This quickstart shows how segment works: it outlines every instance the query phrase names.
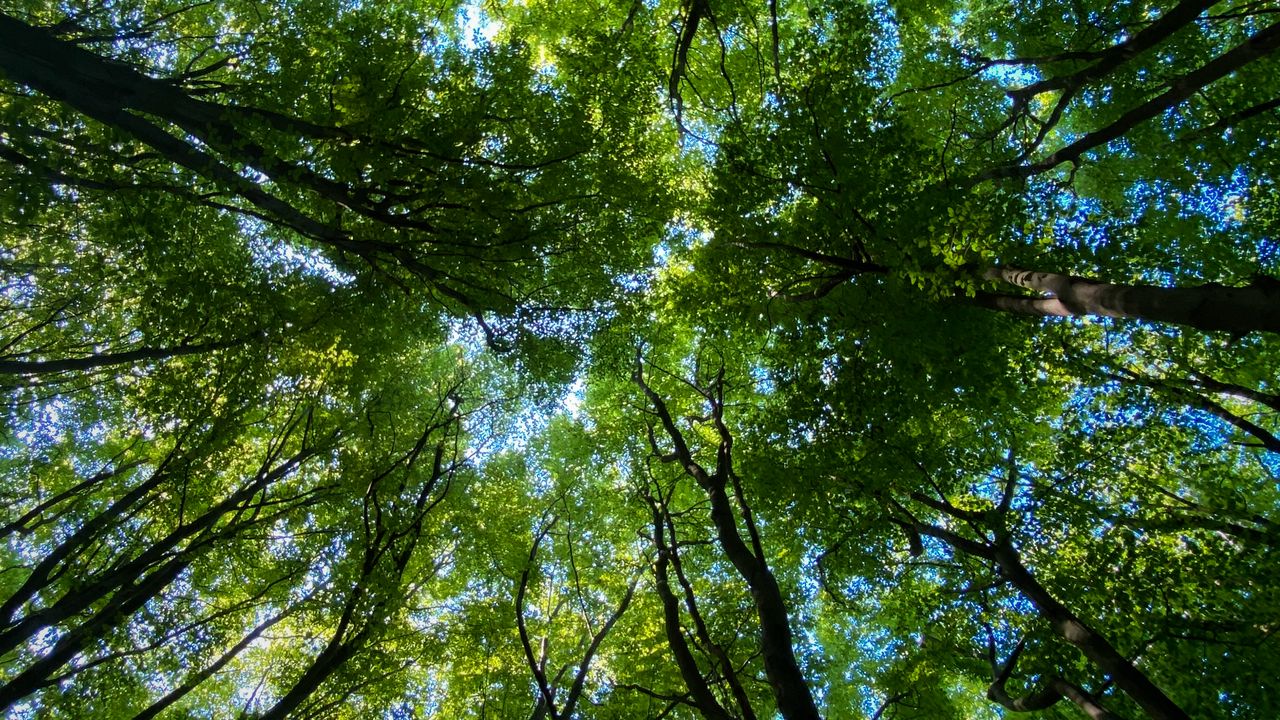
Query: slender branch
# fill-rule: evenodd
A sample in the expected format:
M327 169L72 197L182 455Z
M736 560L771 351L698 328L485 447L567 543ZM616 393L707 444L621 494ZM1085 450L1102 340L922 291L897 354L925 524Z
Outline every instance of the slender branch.
M556 709L553 689L548 682L543 665L535 657L525 619L525 600L530 576L540 544L557 522L558 517L553 516L535 536L526 565L520 576L515 602L517 628L527 663L534 677L541 699L553 720L558 720L561 716Z
M1064 90L1064 96L1073 94L1075 90L1088 83L1106 76L1125 63L1167 39L1177 31L1193 22L1206 10L1216 4L1220 0L1183 0L1141 31L1131 36L1124 41L1101 52L1097 62L1070 74L1052 77L1012 91L1008 93L1020 107L1038 94L1054 90Z
M211 352L245 344L248 339L240 338L235 340L165 347L143 347L126 351L102 353L76 358L31 361L27 360L0 359L0 374L27 375L34 375L91 370L149 360L167 360L173 358Z
M964 184L974 185L985 181L1008 178L1013 179L1025 179L1052 169L1064 163L1077 163L1085 153L1121 137L1139 125L1178 105L1203 88L1253 61L1270 54L1280 47L1280 22L1263 29L1236 47L1193 71L1173 80L1166 91L1126 112L1110 124L1093 131L1042 159L1028 164L1006 165L989 169L971 177Z

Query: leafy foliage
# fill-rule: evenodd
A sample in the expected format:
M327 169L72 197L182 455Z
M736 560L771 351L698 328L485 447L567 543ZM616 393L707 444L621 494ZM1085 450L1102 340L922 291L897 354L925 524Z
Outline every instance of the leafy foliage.
M1273 5L1243 0L1130 3L531 0L524 2L9 1L0 8L0 701L11 717L760 718L1274 718L1280 578L1277 200L1280 26Z

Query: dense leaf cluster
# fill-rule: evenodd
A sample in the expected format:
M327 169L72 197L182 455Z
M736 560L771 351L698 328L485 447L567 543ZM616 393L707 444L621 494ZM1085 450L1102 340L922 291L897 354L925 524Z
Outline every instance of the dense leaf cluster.
M11 0L0 4L0 701L7 717L698 718L1274 718L1280 711L1280 379L1279 26L1275 4L1252 0L1133 3L913 0L551 0L442 2Z

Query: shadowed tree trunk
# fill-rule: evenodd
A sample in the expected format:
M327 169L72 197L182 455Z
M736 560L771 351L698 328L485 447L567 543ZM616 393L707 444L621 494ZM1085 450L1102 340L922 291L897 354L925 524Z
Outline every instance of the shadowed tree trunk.
M680 620L679 602L670 584L671 547L665 539L666 529L662 501L645 492L651 510L655 545L658 551L654 567L655 589L662 604L665 636L670 650L690 695L690 701L707 720L731 720L732 717L716 698L702 673L685 637Z
M986 513L969 512L955 507L945 500L940 501L915 492L911 498L955 519L992 526L996 539L972 540L946 528L919 520L899 504L898 509L906 518L897 520L909 533L933 537L946 543L956 550L995 563L1004 578L1027 598L1059 637L1075 647L1147 713L1152 720L1190 720L1190 716L1183 710L1141 670L1115 648L1107 638L1075 614L1036 579L1023 562L1003 527L1004 514L1009 512L1012 490L1007 487L1005 497L996 513L1001 519L990 523ZM912 542L918 550L918 537Z
M1047 709L1066 699L1074 703L1093 720L1120 720L1120 718L1099 704L1095 698L1081 688L1059 677L1050 677L1043 681L1043 687L1022 697L1013 697L1006 691L1006 684L1015 666L1025 644L1025 638L1017 646L1003 666L996 669L996 675L987 692L988 699L1013 712L1033 712Z
M654 452L662 461L677 462L707 495L711 505L710 513L719 547L749 587L756 609L761 636L761 649L766 674L780 714L788 720L817 720L820 716L812 694L796 659L786 602L775 577L768 566L754 521L733 468L731 434L723 422L723 368L710 388L696 388L711 407L711 419L720 438L715 469L712 473L697 462L662 398L644 379L642 360L638 359L633 379L643 392L674 448L670 454L661 451L652 433L649 439ZM731 485L750 538L751 545L742 537L729 494Z
M978 295L977 302L984 306L1010 312L1042 316L1099 316L1135 319L1184 325L1207 331L1225 331L1240 334L1256 331L1280 332L1280 282L1262 277L1243 287L1229 287L1213 283L1191 287L1171 288L1149 285L1112 284L1064 274L1007 267L993 267L983 272L983 277L1041 293L1041 298L990 294Z
M226 149L240 155L256 145L228 122L228 108L190 97L174 85L141 74L126 65L114 63L52 35L47 31L0 13L0 69L13 80L68 105L98 121L124 131L159 152L173 162L211 180L225 184L272 219L312 239L358 252L341 232L301 212L244 177L212 153L207 148ZM174 124L200 142L194 145L135 113L144 112ZM277 172L282 170L273 163L259 162ZM270 176L262 166L254 168Z
M248 341L242 339L230 341L183 345L172 347L143 347L132 350L110 353L101 353L83 357L54 360L26 360L0 359L0 374L35 375L63 372L92 370L124 364L150 360L166 360L177 357L205 353L242 345Z
M1037 292L1038 296L980 292L971 301L986 308L1010 313L1044 317L1111 317L1181 325L1205 331L1225 331L1239 336L1255 331L1280 332L1280 281L1264 276L1257 277L1248 286L1234 287L1214 283L1185 287L1111 283L1060 273L1001 266L994 266L977 273L980 278ZM887 275L892 269L872 263L856 262L777 243L758 246L795 255L828 266L832 272L816 278L819 282L811 290L782 296L788 301L812 301L826 296L846 282L864 274Z
M192 521L179 526L132 558L113 566L111 570L95 577L83 579L83 584L47 605L34 610L6 627L0 635L0 652L8 652L44 628L55 626L86 610L109 595L131 597L144 573L175 556L189 565L193 555L207 549L213 537L224 535L226 531L216 529L217 524L229 514L243 512L255 496L267 489L272 483L290 474L319 451L315 448L304 448L276 467L264 466L257 477ZM61 547L41 564L24 585L6 604L5 611L12 614L50 582L52 569L66 556L65 547ZM149 489L159 482L154 477L138 489ZM152 594L164 589L162 584ZM139 495L137 490L126 497Z

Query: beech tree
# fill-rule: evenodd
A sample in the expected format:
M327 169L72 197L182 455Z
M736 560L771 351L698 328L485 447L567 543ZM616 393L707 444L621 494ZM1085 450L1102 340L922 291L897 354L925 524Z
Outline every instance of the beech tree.
M543 0L357 3L128 0L15 1L0 7L0 468L0 705L10 717L767 718L1273 718L1280 567L1278 159L1280 30L1274 5L1246 0L1119 3Z

